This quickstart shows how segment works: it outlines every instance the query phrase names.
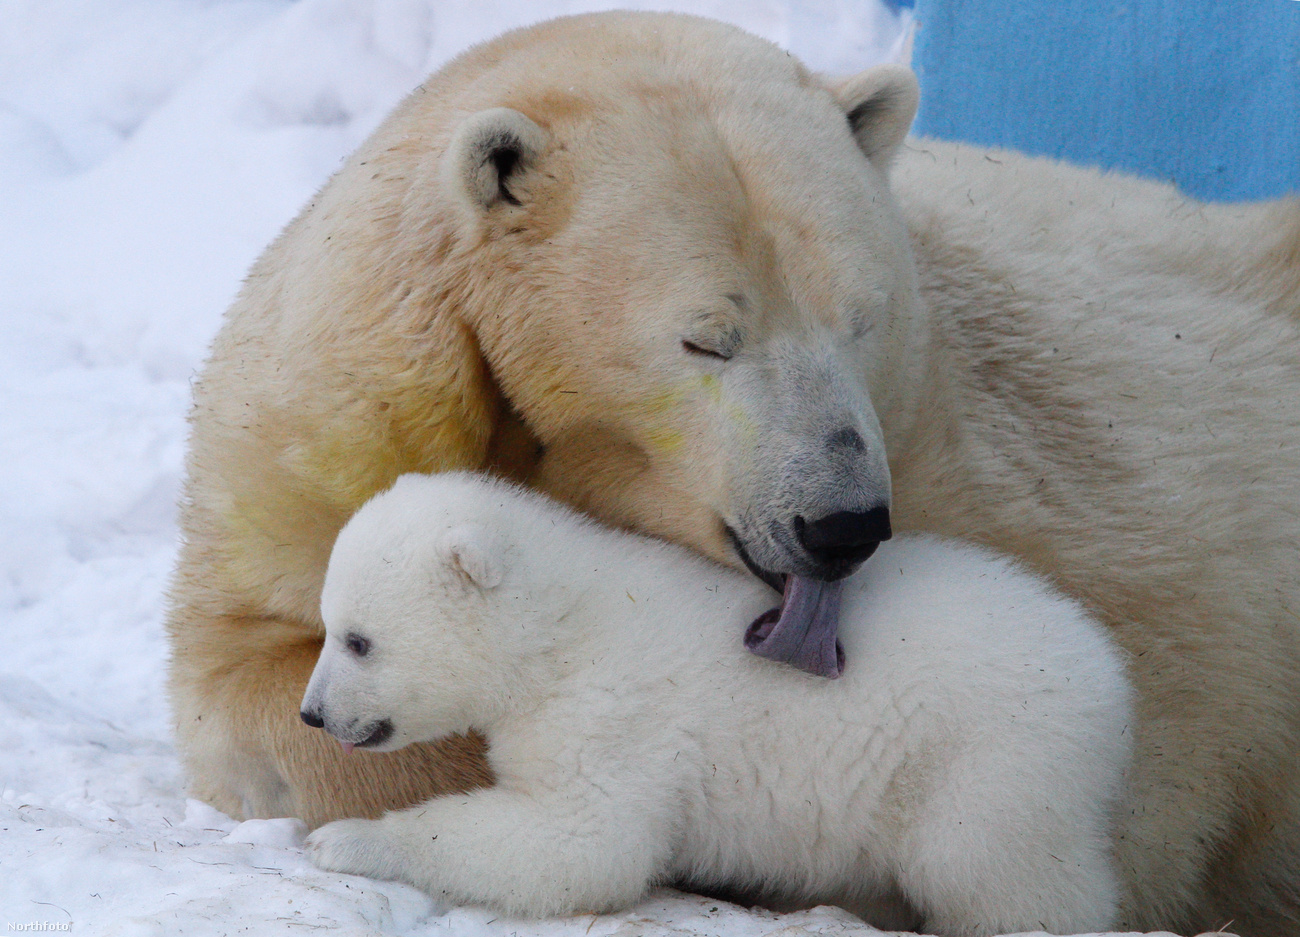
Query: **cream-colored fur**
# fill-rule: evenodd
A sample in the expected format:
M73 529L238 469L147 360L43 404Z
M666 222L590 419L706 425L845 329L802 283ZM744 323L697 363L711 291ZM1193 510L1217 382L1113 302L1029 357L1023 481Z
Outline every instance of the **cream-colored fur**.
M296 709L321 642L318 596L332 539L352 511L403 472L482 467L534 484L609 521L664 536L735 564L728 526L762 568L798 573L805 558L787 542L788 520L892 499L893 526L974 539L1020 557L1097 610L1132 657L1139 712L1136 782L1118 846L1128 926L1209 927L1233 918L1241 934L1300 934L1295 868L1300 868L1300 550L1300 207L1293 203L1213 209L1181 198L1164 186L998 153L914 140L893 156L915 105L915 84L898 68L869 73L830 88L779 49L724 25L681 16L606 14L543 23L466 52L409 97L256 263L196 385L180 565L173 587L171 691L180 746L197 795L236 815L363 816L492 780L475 737L346 760L297 720Z
M776 599L764 584L661 541L603 529L544 497L476 474L407 475L356 513L335 541L322 596L327 639L302 701L304 714L343 742L385 751L473 727L485 732L498 787L438 798L376 820L346 819L318 828L305 843L312 860L329 870L404 880L448 899L527 917L623 910L657 882L722 883L754 880L786 901L841 903L877 924L876 896L900 894L918 911L928 934L985 935L1044 929L1063 934L1107 930L1114 921L1118 891L1110 839L1131 751L1131 692L1122 661L1100 623L1038 578L984 550L923 535L886 543L845 586L839 633L848 662L841 678L829 681L747 653L741 635Z
M999 152L914 140L892 178L913 235L931 335L925 421L890 442L897 526L967 536L1020 556L1102 613L1130 653L1140 701L1136 785L1117 851L1132 889L1129 926L1207 929L1234 919L1241 934L1300 934L1300 445L1300 203L1211 207L1185 199L1168 187Z

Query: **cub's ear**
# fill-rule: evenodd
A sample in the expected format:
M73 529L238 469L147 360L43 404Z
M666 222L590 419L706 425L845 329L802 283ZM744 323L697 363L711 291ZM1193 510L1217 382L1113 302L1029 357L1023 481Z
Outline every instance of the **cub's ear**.
M885 65L865 71L842 81L830 89L846 114L851 133L870 162L881 172L887 172L889 165L908 132L915 116L919 100L919 89L914 73L908 68L898 65Z
M535 163L547 146L548 136L540 126L520 112L507 108L492 108L469 116L454 133L442 160L442 171L449 186L465 200L473 210L481 212L502 205L521 205L517 182Z
M485 526L476 524L465 524L448 530L438 543L437 557L466 581L483 590L491 589L502 583L506 570L505 556L506 544L501 537Z

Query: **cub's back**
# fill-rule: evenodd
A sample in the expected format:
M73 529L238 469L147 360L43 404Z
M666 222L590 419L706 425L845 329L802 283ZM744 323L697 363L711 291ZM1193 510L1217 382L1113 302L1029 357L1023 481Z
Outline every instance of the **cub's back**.
M744 654L737 643L732 685L720 678L714 688L719 709L702 715L699 734L703 787L688 799L691 829L678 860L684 875L719 869L716 880L833 881L847 863L860 864L859 879L882 886L919 803L947 784L958 765L993 757L1008 782L1000 794L1019 789L1050 803L1061 780L1073 773L1101 811L1114 795L1128 749L1124 734L1130 715L1131 692L1120 655L1086 610L1011 562L974 547L924 536L905 536L886 543L845 586L840 633L847 660L843 677L829 681Z

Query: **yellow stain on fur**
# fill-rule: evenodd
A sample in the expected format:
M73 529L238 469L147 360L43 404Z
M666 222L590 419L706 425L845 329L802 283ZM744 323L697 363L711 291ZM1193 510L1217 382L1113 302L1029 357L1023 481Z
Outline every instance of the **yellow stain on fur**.
M660 415L677 408L684 402L685 396L681 390L664 390L651 395L645 399L643 406L647 415L654 416Z
M721 402L721 382L716 376L709 374L705 374L700 377L699 384L709 398L712 403L717 404Z
M651 445L659 451L667 453L674 453L680 450L684 444L685 438L683 433L676 430L660 427L650 432L648 437Z
M647 397L643 405L647 415L656 416L677 408L698 395L701 390L713 404L721 403L721 382L715 375L703 374L698 377L677 383L672 389L659 391Z
M739 405L731 404L725 408L725 415L736 427L743 440L747 443L754 444L757 439L757 426L745 411Z

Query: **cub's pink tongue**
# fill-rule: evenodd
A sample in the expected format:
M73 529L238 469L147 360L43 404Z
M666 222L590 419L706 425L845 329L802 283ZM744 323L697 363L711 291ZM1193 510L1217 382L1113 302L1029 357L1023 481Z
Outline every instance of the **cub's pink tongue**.
M340 744L344 753L350 755L354 748L354 743L340 741Z
M781 607L764 613L749 626L744 638L745 646L758 656L785 663L812 674L834 679L841 675L844 664L844 652L836 637L843 581L825 582L787 575Z

